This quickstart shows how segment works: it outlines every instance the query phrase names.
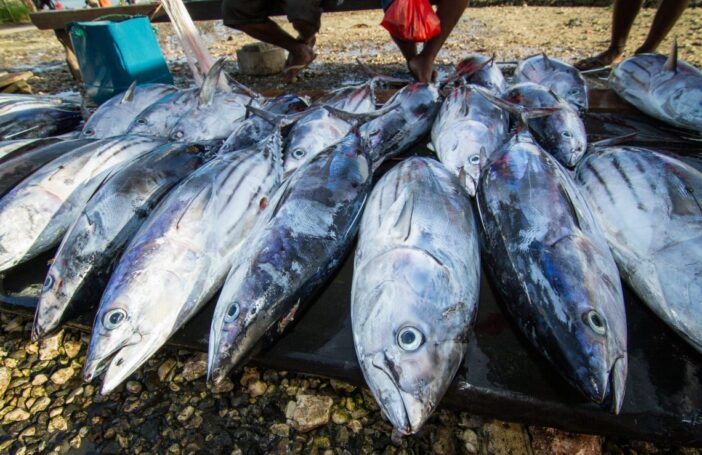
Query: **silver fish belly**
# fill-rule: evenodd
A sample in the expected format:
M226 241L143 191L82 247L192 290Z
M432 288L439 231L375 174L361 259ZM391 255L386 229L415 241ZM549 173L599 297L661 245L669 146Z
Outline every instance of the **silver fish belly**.
M470 199L454 176L437 161L425 158L409 158L393 168L377 183L370 196L362 219L355 258L352 291L351 315L355 349L365 378L379 405L397 431L403 434L411 434L418 431L437 406L460 366L467 344L468 332L477 309L480 281L480 263L478 233Z

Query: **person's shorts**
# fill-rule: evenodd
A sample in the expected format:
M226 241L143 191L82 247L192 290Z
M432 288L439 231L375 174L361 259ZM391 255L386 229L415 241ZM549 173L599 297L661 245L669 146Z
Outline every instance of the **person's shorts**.
M268 21L268 17L277 12L284 11L289 21L300 20L313 24L319 30L321 23L321 0L280 0L276 1L264 0L223 0L222 5L223 24L227 26L234 27L238 25L254 23L262 23Z

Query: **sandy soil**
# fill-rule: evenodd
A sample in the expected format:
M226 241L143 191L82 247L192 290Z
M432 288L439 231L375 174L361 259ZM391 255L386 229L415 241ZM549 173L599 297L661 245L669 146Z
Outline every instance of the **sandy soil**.
M471 51L494 54L498 60L514 60L542 51L572 62L607 46L610 31L611 9L600 7L512 7L468 8L437 59L437 63L449 66ZM351 13L325 14L317 48L319 56L300 81L290 87L291 91L312 88L329 88L363 77L354 62L357 57L385 72L404 71L403 59L379 24L382 17L381 10ZM35 68L39 74L31 81L36 90L50 92L75 89L63 61L63 50L50 31L34 30L0 35L0 67L7 69ZM663 44L661 50L668 51L674 34L678 40L681 58L697 66L702 66L702 8L689 8L683 15L672 34ZM228 68L236 76L236 49L252 40L218 22L199 22L199 27L213 56L228 55L233 59ZM169 24L160 24L156 26L160 43L179 84L187 85L190 79L179 44ZM643 9L632 30L627 50L630 54L644 39L654 14L655 9ZM239 77L242 81L260 90L282 86L280 76L257 78Z

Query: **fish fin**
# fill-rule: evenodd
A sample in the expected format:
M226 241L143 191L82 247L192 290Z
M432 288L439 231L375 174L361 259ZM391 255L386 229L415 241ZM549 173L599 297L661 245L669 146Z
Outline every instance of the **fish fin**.
M670 53L663 67L665 71L670 71L677 72L678 52L677 38L674 38Z
M427 149L433 152L436 152L436 149L432 142L431 141L427 143L426 146Z
M244 94L254 99L264 99L265 97L259 93L245 85L229 75L225 73L225 77L227 81L231 83L234 87L236 91Z
M517 117L521 123L526 124L529 119L544 117L552 114L561 110L564 106L560 106L548 108L528 108L524 106L504 99L493 94L488 90L482 87L476 86L473 88L488 100L498 107L502 108Z
M285 115L281 114L275 114L259 108L254 107L250 104L245 107L248 117L248 115L252 114L260 117L267 122L277 128L284 128L291 125L307 114L307 111L303 111L298 113Z
M617 145L628 142L635 139L639 134L635 132L624 135L601 140L590 144L588 148L591 150L595 150L599 148L609 147Z
M198 95L198 106L210 105L213 101L220 75L226 61L226 57L221 57L212 65L206 76Z
M382 74L371 68L366 64L362 62L359 58L355 58L356 62L364 73L366 73L369 77L373 78L381 76L383 76Z
M544 65L547 69L551 70L554 68L553 64L545 52L543 52L542 55L544 61Z
M494 62L494 55L484 62L478 64L472 62L469 64L464 65L461 69L457 69L452 75L450 75L443 81L439 85L439 87L442 88L451 83L459 79L472 76L478 72Z
M481 146L480 151L480 169L484 168L487 164L489 157L488 157L486 148L483 146Z
M412 218L414 211L414 195L408 189L404 189L400 197L391 205L386 213L386 220L383 224L387 227L387 232L392 236L400 239L407 240L411 233Z
M385 106L377 110L371 112L359 113L349 112L327 105L321 106L333 115L341 119L351 123L357 126L387 113L400 107L400 103L394 103L388 106Z
M131 102L133 99L136 87L137 87L137 82L136 80L131 83L129 87L124 93L120 101L120 104L127 102Z

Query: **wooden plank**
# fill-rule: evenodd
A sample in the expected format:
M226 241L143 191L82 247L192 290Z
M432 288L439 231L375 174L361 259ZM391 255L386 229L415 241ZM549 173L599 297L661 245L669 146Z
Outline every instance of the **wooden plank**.
M65 29L68 22L81 21L90 21L108 15L118 14L150 16L157 9L158 3L153 3L100 8L90 8L71 10L59 10L38 12L30 14L31 21L38 29ZM184 3L194 21L217 20L222 18L220 0L205 0ZM322 7L325 12L336 12L375 9L381 8L379 0L323 0ZM163 10L153 18L153 22L169 22L168 17ZM276 10L273 15L283 15L283 10Z
M15 83L20 81L24 81L32 77L33 73L29 71L24 72L14 73L5 74L7 75L0 77L0 88L3 87L8 86Z

